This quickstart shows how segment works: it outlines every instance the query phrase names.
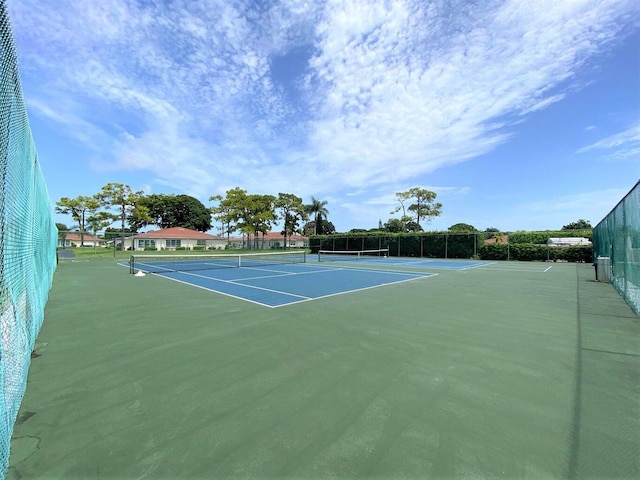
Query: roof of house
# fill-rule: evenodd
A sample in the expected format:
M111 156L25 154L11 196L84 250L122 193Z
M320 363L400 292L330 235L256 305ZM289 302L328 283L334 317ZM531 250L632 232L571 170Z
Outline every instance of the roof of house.
M264 235L265 240L266 239L282 239L284 235L280 232L269 232ZM309 238L294 234L286 237L290 239L293 240L306 240ZM262 238L262 235L260 235L260 238Z
M487 239L483 242L489 244L496 243L509 243L509 235L504 234L506 235L498 235Z
M281 232L269 232L264 235L264 239L267 240L282 240L284 237ZM296 234L291 235L286 237L288 240L295 241L299 240L302 241L307 241L308 237L303 236ZM230 241L240 242L243 241L243 237L230 237ZM262 241L263 237L261 233L258 238Z
M223 240L223 237L216 236L182 227L174 227L170 228L155 231L151 231L135 235L135 239L168 239L213 240Z
M61 241L64 236L64 240L73 241L81 241L80 233L76 232L64 232L58 235ZM93 236L85 233L83 236L83 241L93 241L98 242L103 240Z

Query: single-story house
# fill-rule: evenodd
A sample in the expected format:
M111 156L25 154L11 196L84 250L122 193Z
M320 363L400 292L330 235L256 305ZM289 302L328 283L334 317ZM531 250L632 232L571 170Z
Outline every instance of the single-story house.
M224 249L227 243L225 238L181 227L170 228L147 232L138 234L124 240L126 249L136 250L138 251L147 249L164 250L174 250L178 249L197 250L207 250Z
M67 248L80 247L82 242L83 247L105 246L106 242L104 240L88 234L84 232L82 240L80 232L59 232L58 237L57 246L60 248Z
M274 232L267 232L269 233L259 235L257 241L257 249L264 249L298 248L308 248L310 238L295 234L291 236L287 236L286 241L282 233ZM251 236L250 245L247 237L229 237L229 243L231 248L254 248L256 242L253 236Z

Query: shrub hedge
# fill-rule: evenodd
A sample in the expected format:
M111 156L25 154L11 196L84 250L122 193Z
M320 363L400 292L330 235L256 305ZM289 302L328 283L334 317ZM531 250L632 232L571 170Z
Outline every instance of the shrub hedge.
M584 237L592 241L593 233L592 229L587 229L583 230L566 230L550 231L517 231L509 234L509 244L546 244L549 237L550 238Z
M545 245L516 243L517 244L485 244L479 248L479 255L481 259L488 260L509 260L532 261L557 261L580 262L589 263L593 261L593 250L592 246L550 247Z

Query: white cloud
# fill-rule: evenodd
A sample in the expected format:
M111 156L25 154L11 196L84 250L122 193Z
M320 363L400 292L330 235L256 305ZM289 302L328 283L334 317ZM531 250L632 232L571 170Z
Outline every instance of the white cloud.
M594 226L611 211L611 210L628 192L623 189L614 188L590 191L567 195L562 195L547 199L518 205L514 209L514 216L510 218L506 216L501 220L507 223L521 225L524 230L523 219L536 219L537 225L533 225L529 222L526 226L527 229L547 229L554 226L558 229L570 222L583 218L589 221Z
M95 164L99 169L150 171L155 183L206 196L225 185L250 189L315 194L409 183L437 169L485 154L511 137L506 128L526 115L564 99L563 88L588 58L614 40L635 9L633 1L599 2L584 1L483 2L453 11L445 2L395 1L376 3L352 0L324 2L284 1L257 8L242 2L219 0L206 2L176 1L170 7L123 0L82 3L60 0L53 9L47 2L10 0L25 77L32 80L40 106L35 111L67 129L71 123L106 137L112 129L118 136L99 140L104 150ZM291 88L281 84L272 74L270 60L304 45L313 53ZM55 117L69 105L74 105L73 117ZM118 121L123 116L135 122Z
M577 153L583 153L593 151L607 151L604 158L615 160L640 159L640 122L624 131L618 133L607 137L599 141L585 147L579 149Z

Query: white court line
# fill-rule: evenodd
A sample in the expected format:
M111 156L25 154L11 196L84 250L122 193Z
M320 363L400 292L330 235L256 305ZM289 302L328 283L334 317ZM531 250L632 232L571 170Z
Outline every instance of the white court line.
M437 275L433 273L422 273L413 271L409 271L389 270L372 268L358 267L354 267L346 265L341 265L337 267L329 265L325 266L321 265L316 265L319 267L328 270L326 271L343 270L354 270L358 271L379 273L400 275L411 276L426 276ZM306 264L296 264L302 267L313 268L313 266Z
M235 279L234 282L242 282L248 280L264 279L288 276L292 276L312 274L317 274L330 273L336 271L358 271L380 273L387 275L399 275L412 277L416 278L427 277L437 274L429 273L403 272L381 270L344 267L337 267L335 268L318 270L314 270L306 272L290 272L285 274L275 275L268 275ZM395 284L400 282L391 282ZM385 283L380 285L386 285Z
M212 292L230 297L236 299L245 301L251 303L270 308L274 308L274 306L255 301L247 298L231 294L210 288L199 285L193 283L156 274L151 275L156 275L168 280L173 281L187 285L193 287L199 288L207 291ZM298 303L298 301L292 303ZM283 305L288 305L287 303Z
M465 266L456 266L455 262L463 263L466 260L442 260L438 259L428 260L424 259L420 260L413 260L411 259L395 261L373 261L365 259L357 261L363 264L370 265L383 265L394 267L416 268L425 269L461 271L483 267L495 264L496 262L474 262ZM344 267L347 268L360 268L364 269L363 267ZM443 265L447 262L450 262L450 265ZM344 263L348 263L346 260ZM365 269L369 270L373 269Z
M551 269L553 267L551 266L550 266L546 269L545 269L543 273L545 273Z
M217 282L225 283L229 283L240 287L252 288L256 290L262 290L266 292L274 293L278 293L281 295L285 295L289 297L294 297L299 298L310 299L314 297L307 297L303 295L297 295L293 293L284 292L280 290L275 290L271 288L257 287L254 285L245 285L244 283L240 283L236 280L223 280L219 278L208 277L204 275L200 275L196 273L186 272L171 272L174 273L179 273L185 275L190 275L194 277L206 278L208 280L213 280Z
M547 270L543 270L536 268L537 269L531 268L527 269L523 268L509 268L495 267L491 267L486 270L495 271L517 272L539 273L543 273Z
M325 269L319 270L315 270L304 272L284 272L280 270L264 269L259 268L255 267L251 267L247 268L243 267L243 270L253 270L269 272L274 272L278 274L272 275L266 275L251 277L247 277L243 278L235 279L235 281L240 281L260 279L273 278L289 276L296 275L304 275L318 273L325 273L331 271Z
M345 294L367 290L376 288L384 286L395 285L401 283L417 280L423 278L428 278L433 276L437 276L439 274L431 274L424 276L420 277L416 277L398 281L359 288L325 295L317 297L313 297L306 300L295 301L285 304L274 306L270 308L278 308L305 302L307 301L327 298Z
M496 264L498 262L489 262L487 263L482 263L471 265L470 266L458 269L458 270L463 271L478 268L480 268Z
M168 272L150 273L173 281L174 281L224 295L233 298L270 308L277 308L323 298L325 298L365 290L416 280L422 278L427 278L439 275L435 273L422 274L411 272L400 272L352 267L329 267L309 272L291 273L291 275L302 275L312 273L324 273L343 270L352 270L409 276L413 277L402 280L384 283L356 289L352 289L316 297L310 297L277 290L239 283L250 279L229 280L225 280L207 276L191 272ZM240 296L224 292L185 281L166 276L167 273L176 273L234 285L278 294L288 297L293 297L301 299L278 305L272 305L266 304ZM288 275L274 275L270 276L254 277L254 279L268 278ZM248 268L257 269L252 267L246 267ZM307 264L298 264L302 266Z

